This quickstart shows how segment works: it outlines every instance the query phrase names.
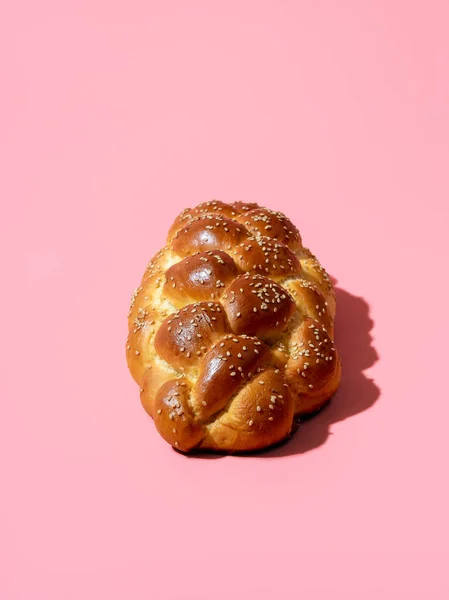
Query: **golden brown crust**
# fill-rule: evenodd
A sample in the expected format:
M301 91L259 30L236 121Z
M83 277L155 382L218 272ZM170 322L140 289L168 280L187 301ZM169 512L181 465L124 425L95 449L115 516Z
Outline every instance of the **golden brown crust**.
M140 285L132 296L129 318L129 333L126 347L128 364L132 375L141 388L141 401L146 411L154 418L158 431L167 442L183 452L199 449L226 452L243 452L265 448L283 440L292 430L294 416L306 415L319 409L336 392L340 379L341 365L333 340L335 297L330 279L314 255L302 245L299 231L284 214L251 204L211 201L183 211L170 228L166 246L155 255L148 265Z
M298 230L288 218L280 212L260 207L256 208L236 217L237 221L244 224L247 229L252 235L259 236L265 236L282 243L294 250L301 249L301 238Z
M239 452L269 447L289 435L293 423L294 409L294 402L288 385L282 374L276 369L271 369L256 375L252 381L242 389L229 406L228 410L211 424L205 438L201 444L201 448L231 452Z
M295 392L296 404L296 412L303 415L316 411L324 401L331 397L336 390L340 365L340 360L331 337L321 322L312 318L305 318L291 337L289 357L285 371L286 378L291 388Z
M154 349L159 356L175 368L183 367L188 369L194 367L205 354L212 343L221 335L225 334L229 329L225 313L221 304L203 302L189 305L178 311L165 319L158 330L154 340Z
M219 215L215 216L211 215L198 216L189 221L175 234L172 240L172 247L174 252L181 257L186 257L197 251L214 250L220 248L226 251L232 249L250 236L245 227L234 220Z
M274 280L282 279L291 276L298 276L301 272L301 267L300 262L297 256L288 246L279 243L265 236L257 237L251 237L246 240L235 248L232 253L237 264L242 271L267 276Z
M215 215L232 219L241 213L243 213L258 207L258 204L253 204L238 202L231 204L216 200L204 202L193 208L187 208L183 210L173 223L168 233L168 240L171 241L174 235L185 225L190 221L198 217L202 217L206 215Z
M220 298L223 292L224 287L233 281L238 274L238 270L233 260L227 253L220 250L200 252L187 257L171 266L166 272L163 292L169 301L178 307L185 306L186 302L208 301Z
M243 387L247 384L248 379L272 362L272 357L269 348L257 338L244 335L240 336L228 335L223 338L211 348L202 362L197 382L194 389L193 407L200 420L207 421L215 414L224 408L231 398Z
M136 316L131 323L126 347L128 366L132 376L138 384L143 378L147 365L150 365L148 350L152 345L152 341L158 328L156 324L156 320L159 316L156 311L139 307L136 311Z
M157 393L154 405L154 420L157 428L162 437L175 447L186 452L198 445L204 436L203 430L203 426L197 421L192 413L188 404L188 399L190 391L190 386L187 381L179 380L172 380L163 384Z
M259 336L262 340L277 338L286 327L291 316L295 309L294 301L288 292L281 286L270 279L262 276L245 274L239 277L226 289L226 293L222 297L221 302L227 314L232 331L237 334L245 334Z
M298 312L303 318L312 317L317 320L325 326L332 336L334 317L330 312L329 303L327 299L328 295L324 295L317 287L317 286L304 278L298 278L293 280L284 282L284 285L291 295L295 302Z

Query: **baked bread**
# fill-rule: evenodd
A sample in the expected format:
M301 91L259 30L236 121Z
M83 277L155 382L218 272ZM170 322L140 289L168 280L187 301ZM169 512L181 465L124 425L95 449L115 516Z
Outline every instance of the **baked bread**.
M128 368L141 389L141 401L162 437L170 444L183 452L206 450L232 453L259 450L278 443L290 434L295 418L314 413L328 401L339 385L341 365L334 341L335 296L330 279L316 258L303 246L298 230L284 214L251 204L238 202L229 204L214 200L183 211L174 222L168 233L167 243L148 264L141 283L132 296L129 317L129 334L126 346Z

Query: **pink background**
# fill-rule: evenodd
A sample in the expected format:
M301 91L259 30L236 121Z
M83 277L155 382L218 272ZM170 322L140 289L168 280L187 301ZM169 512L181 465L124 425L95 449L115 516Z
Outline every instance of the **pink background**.
M448 597L448 371L447 244L449 219L449 4L444 1L165 1L5 1L0 17L1 95L1 343L0 496L0 600L295 599L442 599ZM253 201L287 212L339 285L338 343L344 362L343 386L331 407L305 426L288 445L260 457L203 459L180 456L161 440L139 403L138 390L127 372L124 349L128 300L149 258L161 246L170 223L183 207L212 198Z

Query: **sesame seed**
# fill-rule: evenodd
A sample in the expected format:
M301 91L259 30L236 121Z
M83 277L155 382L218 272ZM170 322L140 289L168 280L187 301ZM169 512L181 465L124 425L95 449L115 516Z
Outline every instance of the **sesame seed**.
M270 416L268 419L268 421L273 421L273 417Z
M257 412L261 412L261 410L262 410L260 405L259 404L256 408Z
M157 411L157 415L158 413L160 415L162 412L161 408L160 410L159 408Z
M236 372L234 371L230 373L231 377L232 377L236 376Z
M248 425L251 426L252 426L254 422L252 419L248 421Z

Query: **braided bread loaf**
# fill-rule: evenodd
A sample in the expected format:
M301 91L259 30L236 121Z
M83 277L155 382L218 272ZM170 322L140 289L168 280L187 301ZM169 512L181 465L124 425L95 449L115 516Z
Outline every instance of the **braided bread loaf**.
M184 210L174 222L169 232L166 245L151 260L131 301L127 345L127 360L131 374L140 387L142 405L152 417L159 432L168 443L185 452L202 449L226 452L249 451L265 448L282 440L291 433L294 417L316 412L336 392L340 379L340 360L333 343L333 326L335 314L335 296L329 277L311 252L303 247L298 229L283 214L253 204L212 201Z

